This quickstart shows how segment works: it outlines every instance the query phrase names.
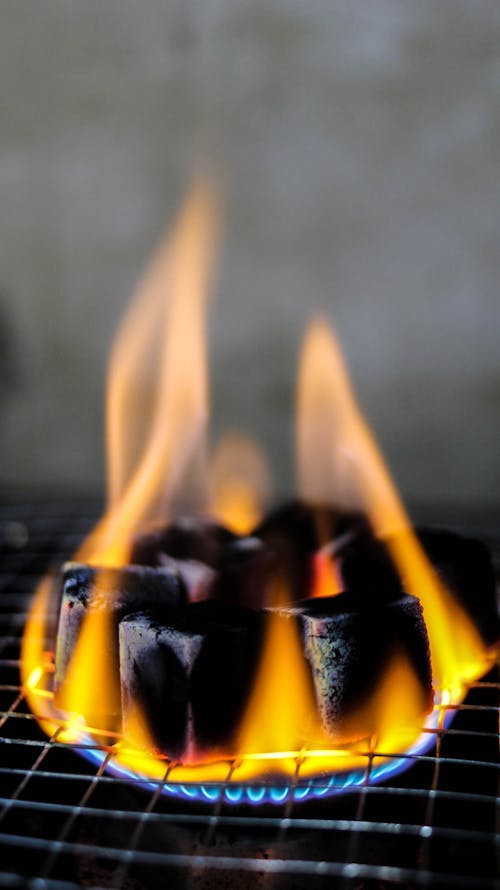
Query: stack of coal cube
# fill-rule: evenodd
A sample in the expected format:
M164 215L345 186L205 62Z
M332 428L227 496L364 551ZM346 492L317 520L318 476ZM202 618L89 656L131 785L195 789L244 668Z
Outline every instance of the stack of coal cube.
M55 659L55 703L63 704L72 661L86 616L92 610L105 610L109 628L108 646L112 677L91 679L93 707L86 720L133 739L138 708L147 726L151 749L176 761L198 762L221 753L234 753L234 743L253 687L269 621L293 622L301 638L303 666L311 682L317 712L325 737L338 738L354 712L380 684L392 656L402 651L421 689L422 715L432 709L433 693L428 637L419 600L405 592L384 543L375 539L364 515L292 500L271 512L248 536L238 536L209 517L182 517L138 536L133 543L129 565L113 570L71 563L64 566ZM417 531L422 545L438 573L474 621L487 646L499 638L494 574L488 549L478 541L448 532L421 529ZM334 596L313 596L319 548L323 559L335 561L343 589ZM117 692L107 710L100 707L100 688L108 681Z

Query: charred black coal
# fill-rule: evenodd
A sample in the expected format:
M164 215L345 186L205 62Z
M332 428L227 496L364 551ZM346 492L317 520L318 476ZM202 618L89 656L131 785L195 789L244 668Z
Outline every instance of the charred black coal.
M140 606L145 607L176 607L185 602L185 590L177 572L165 568L159 569L131 565L116 570L72 563L68 563L63 569L62 592L55 662L54 692L56 704L62 704L65 681L70 663L75 651L85 618L91 609L108 612L111 617L109 640L109 663L116 666L115 676L105 678L110 689L119 688L118 624L124 615ZM85 717L95 725L107 727L114 722L113 718L120 713L120 703L117 699L113 714L103 713L99 705L101 697L99 688L96 688L93 698L95 702L93 713Z
M420 529L418 535L425 552L445 585L462 605L476 626L487 646L493 645L500 639L500 623L497 605L496 582L493 564L487 547L478 540L445 530Z
M485 644L489 646L495 644L500 636L500 623L497 606L495 573L488 549L481 541L443 529L417 528L414 532L431 564L444 584L467 612L479 631ZM361 528L357 534L347 537L337 546L336 557L345 588L362 591L379 601L387 596L393 597L398 591L403 593L403 585L389 554L386 542L375 539L367 526Z
M196 560L216 569L220 564L223 551L227 545L235 542L239 536L209 517L181 516L168 525L158 528L137 536L133 542L130 558L131 563L153 566L161 565L162 555L167 555L179 560Z
M325 504L307 504L297 499L285 503L269 514L254 531L254 535L264 541L275 556L274 575L278 584L287 591L290 600L301 600L310 590L313 572L313 564L314 556L321 547L336 541L341 542L355 536L367 526L366 519L359 513L346 512Z
M169 618L152 612L131 614L122 619L119 630L123 723L125 734L134 741L136 707L144 715L153 746L173 758L187 760L218 751L228 751L240 721L251 688L257 666L262 638L262 615L255 611L231 606L215 601L188 605Z
M420 688L420 710L423 715L432 709L433 695L428 637L420 603L416 598L405 594L379 602L376 593L372 598L364 592L347 591L334 597L311 599L280 610L281 614L299 622L303 641L303 649L312 674L317 704L324 732L330 735L341 736L351 716L379 685L393 656L403 655L411 667ZM366 726L367 735L374 728Z
M206 598L210 597L230 604L258 608L266 604L275 557L271 549L258 536L238 536L223 526L210 519L197 517L181 517L164 529L151 532L137 537L134 542L131 555L132 562L153 566L169 565L172 558L186 586L187 597L191 601L200 600L199 585L195 583L194 574L202 583ZM204 578L201 566L205 567Z

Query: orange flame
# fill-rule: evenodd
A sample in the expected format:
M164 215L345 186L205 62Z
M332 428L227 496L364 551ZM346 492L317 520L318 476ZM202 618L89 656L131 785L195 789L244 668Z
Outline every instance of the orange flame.
M338 342L326 323L318 321L310 326L305 338L301 361L303 387L312 392L312 408L307 401L306 394L302 393L299 399L305 413L299 420L298 431L299 453L299 477L302 493L309 497L317 497L321 480L334 499L344 506L361 509L367 513L376 535L385 540L407 591L421 600L429 636L433 671L436 685L459 697L462 686L480 676L485 669L485 651L478 634L468 618L440 581L418 542L372 434L361 413L351 386ZM316 436L320 433L329 435L329 447L316 445Z
M285 618L278 613L269 613L268 626L258 673L250 701L244 717L239 736L238 751L243 753L300 751L304 747L306 740L322 738L313 691L297 630L292 619ZM284 756L282 761L275 761L273 765L289 771L290 765Z
M313 572L312 587L310 595L312 598L321 597L334 596L342 591L342 582L334 554L327 548L323 548L316 553L313 562Z
M212 505L211 512L224 524L238 534L247 534L257 525L261 516L262 506L269 500L270 482L269 473L265 457L258 445L249 438L237 433L224 435L218 444L211 461L210 476L212 487Z
M336 412L328 393L329 381L324 375L323 350L316 347L302 352L298 373L296 409L296 446L299 492L303 500L316 505L335 501L335 494L332 489L331 466L331 448L336 436ZM342 590L342 585L334 554L328 546L333 533L326 519L325 512L320 509L315 511L316 533L319 548L314 560L314 570L311 597L333 596Z
M217 220L216 196L206 183L202 183L189 195L172 234L159 248L142 282L115 340L109 365L107 405L108 449L108 510L75 558L98 565L116 566L126 563L132 535L147 522L167 515L186 475L190 471L193 505L202 506L206 501L204 463L206 426L208 418L208 396L205 321L208 286L211 277ZM136 424L134 416L143 399L152 410L152 417ZM154 385L143 376L155 361L160 370Z

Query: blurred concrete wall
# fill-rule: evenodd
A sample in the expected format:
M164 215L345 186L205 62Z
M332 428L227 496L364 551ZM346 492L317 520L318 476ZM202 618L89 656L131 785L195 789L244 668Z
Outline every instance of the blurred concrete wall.
M195 163L207 145L227 180L228 227L212 331L215 432L230 423L260 435L274 462L280 489L291 485L294 367L303 323L319 307L338 327L360 397L406 496L441 502L497 503L500 489L500 326L498 229L500 136L498 129L500 7L497 0L383 0L305 3L301 0L172 0L2 0L0 36L0 406L1 414L0 485L99 491L103 483L102 394L106 354L114 329L153 245L174 213Z

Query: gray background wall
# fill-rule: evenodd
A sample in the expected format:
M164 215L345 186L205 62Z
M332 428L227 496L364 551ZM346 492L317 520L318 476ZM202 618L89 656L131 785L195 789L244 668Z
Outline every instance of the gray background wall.
M337 325L360 397L406 496L441 503L499 504L500 374L498 272L498 112L500 9L497 0L345 0L265 0L245 3L232 0L1 0L0 55L0 486L97 492L103 484L102 391L106 355L115 327L157 237L174 214L196 161L207 149L225 175L228 206L227 232L212 332L215 432L230 422L259 435L273 458L280 489L289 488L292 469L291 440L294 369L301 329L318 307Z

